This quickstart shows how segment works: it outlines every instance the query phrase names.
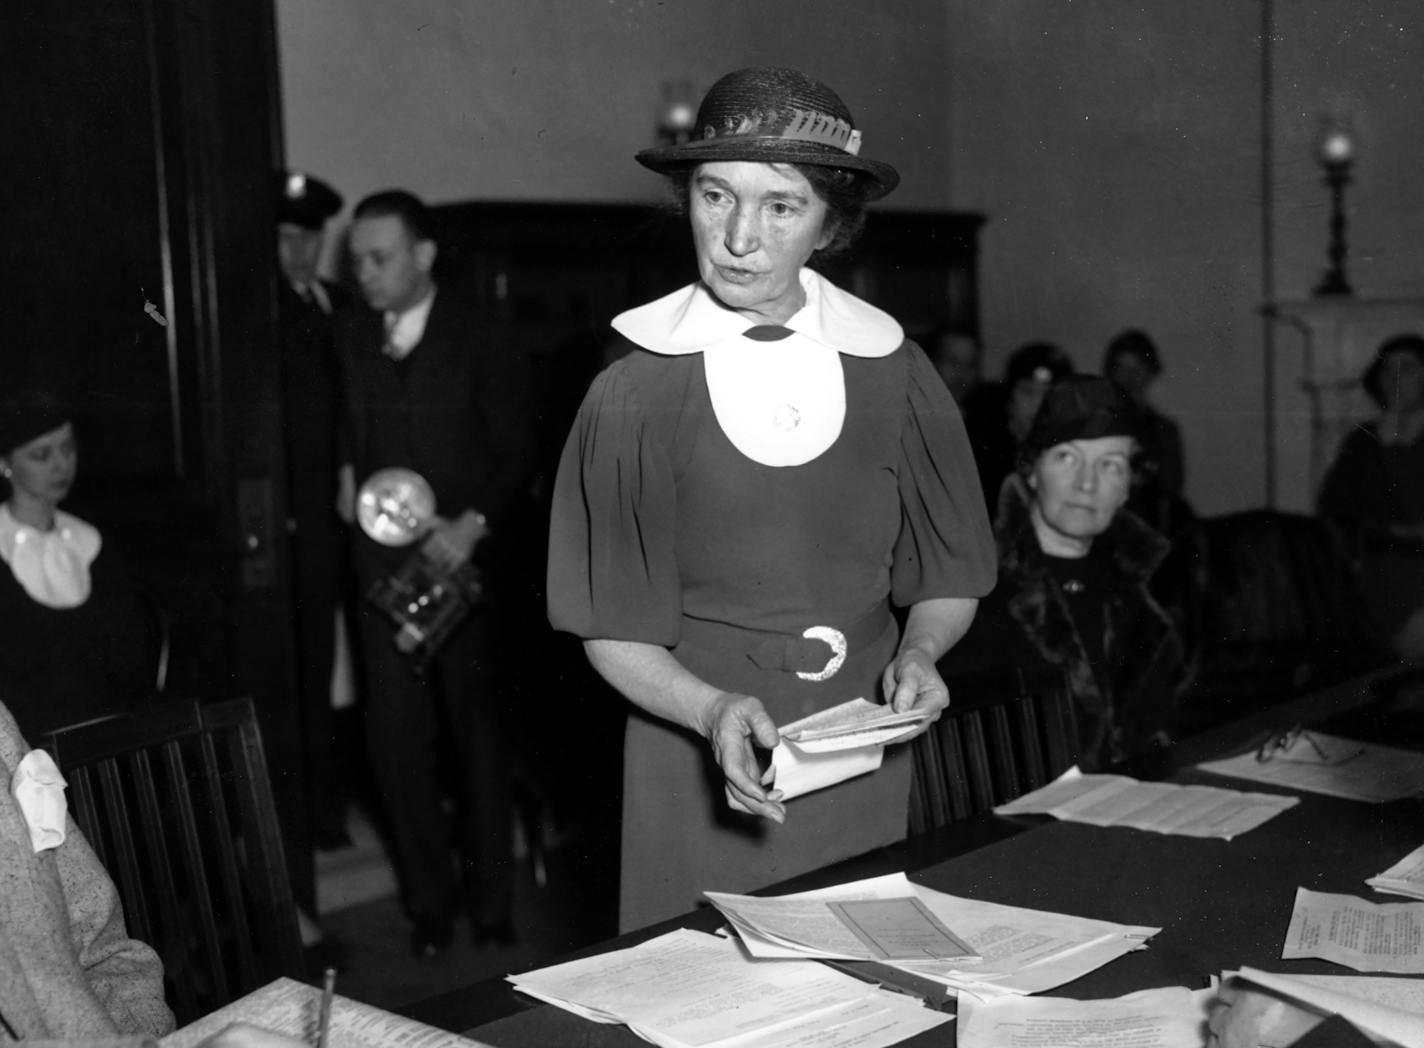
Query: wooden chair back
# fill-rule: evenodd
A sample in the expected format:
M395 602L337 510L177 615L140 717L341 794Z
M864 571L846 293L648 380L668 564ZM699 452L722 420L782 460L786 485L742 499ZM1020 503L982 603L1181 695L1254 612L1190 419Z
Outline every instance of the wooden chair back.
M952 702L936 724L911 743L914 764L909 825L911 834L922 833L974 815L1046 784L1079 760L1077 719L1061 672L1031 676L1016 667L1001 667L946 679Z
M164 962L167 1000L182 1025L282 975L305 979L305 968L293 899L260 735L250 698L205 705L193 702L108 718L56 730L42 740L67 779L71 814L118 887L129 934L152 945Z

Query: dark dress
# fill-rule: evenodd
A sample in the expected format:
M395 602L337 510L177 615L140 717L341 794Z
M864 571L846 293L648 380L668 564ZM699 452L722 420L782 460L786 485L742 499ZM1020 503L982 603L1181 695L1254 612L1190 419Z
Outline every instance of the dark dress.
M1079 734L1080 765L1091 772L1122 760L1155 756L1170 739L1176 722L1178 697L1188 678L1181 641L1172 622L1148 590L1148 583L1169 549L1166 540L1126 509L1119 510L1109 527L1093 541L1089 556L1077 561L1048 557L1042 550L1031 520L1032 495L1020 476L1011 476L1003 485L994 522L999 560L999 585L981 604L969 632L939 664L953 697L955 677L1010 665L1030 670L1060 669L1074 701Z
M300 757L304 770L306 801L314 841L330 844L344 838L347 784L342 753L336 743L337 719L332 708L331 684L335 657L335 616L343 598L347 537L335 511L338 461L338 377L330 317L313 297L303 298L284 280L278 286L278 311L283 391L283 426L287 488L287 505L298 650L302 652L299 678L302 733ZM338 287L323 283L329 302L338 309L346 299Z
M549 605L552 624L582 637L637 641L668 647L683 667L719 688L758 696L777 725L857 697L881 700L880 676L896 650L899 633L888 602L904 606L935 597L977 597L992 587L993 543L959 413L920 347L908 342L877 360L841 355L847 406L842 431L829 449L800 466L765 466L740 453L720 428L708 393L701 354L667 357L636 348L595 379L566 446L555 489L550 542ZM889 748L880 771L789 802L785 825L730 811L710 748L698 735L634 710L626 734L620 926L629 929L691 909L704 889L745 892L899 839L905 835L910 767L905 748ZM826 664L828 647L799 639L814 624L845 632L850 650L842 670L823 682L798 678Z
M1424 603L1424 540L1389 535L1391 525L1424 527L1424 435L1407 445L1383 445L1373 424L1353 430L1343 443L1337 457L1327 474L1319 498L1320 515L1339 524L1348 534L1359 553L1362 589L1377 624L1392 636Z
M0 623L4 624L4 642L0 646L0 693L26 735L32 737L61 726L142 707L152 699L158 638L156 625L120 556L105 544L90 566L91 591L85 602L70 608L53 608L32 599L5 563L0 562Z

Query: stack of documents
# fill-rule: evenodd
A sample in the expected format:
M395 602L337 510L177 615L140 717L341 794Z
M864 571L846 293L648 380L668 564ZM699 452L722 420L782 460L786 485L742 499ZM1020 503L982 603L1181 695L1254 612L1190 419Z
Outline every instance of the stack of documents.
M159 1039L160 1048L197 1048L233 1023L247 1023L298 1041L315 1042L319 1021L321 990L284 976ZM335 996L331 1004L328 1043L346 1048L378 1048L397 1044L405 1048L486 1048L485 1043L444 1031L349 998Z
M1355 800L1377 803L1390 801L1424 792L1424 754L1372 744L1358 742L1316 732L1306 732L1299 735L1287 750L1277 751L1262 761L1255 750L1232 758L1199 764L1199 769L1215 774Z
M1120 826L1167 834L1228 840L1258 826L1299 802L1298 798L1274 794L1250 793L1205 786L1188 786L1143 782L1121 775L1085 775L1075 766L1049 785L993 809L999 815L1046 814L1062 820L1101 826Z
M1111 999L1083 1000L1048 997L1006 997L980 1001L966 995L959 1001L956 1043L959 1048L1099 1048L1110 1045L1161 1048L1201 1048L1210 1001L1215 997L1215 990L1192 991L1184 987L1167 987L1142 991Z
M801 941L831 940L847 951L825 956L846 956L855 945L864 946L857 935L847 933L843 921L821 906L817 915L803 904L868 900L894 900L898 909L906 898L918 899L950 937L967 943L974 956L915 960L885 956L877 962L892 973L901 972L983 997L1036 993L1067 983L1131 951L1141 948L1160 928L1126 925L960 898L910 883L903 872L790 896L753 900L758 906L749 908L743 897L721 896L721 900L737 900L734 927L752 957L766 959L806 957L806 950L783 945L784 929L792 924L792 916L779 919L777 934L765 934L757 927L781 906L788 915L810 915L794 936Z
M1244 966L1240 971L1223 973L1222 980L1233 979L1245 988L1260 988L1299 1007L1324 1017L1337 1014L1377 1038L1383 1038L1404 1048L1424 1048L1424 980L1351 976L1281 975ZM1267 1028L1259 1029L1262 1043L1274 1043Z
M913 892L897 897L835 899L788 897L765 898L709 892L705 894L744 939L806 957L847 960L979 960L979 955L967 944L953 934Z
M1379 892L1395 894L1424 900L1424 845L1406 856L1392 867L1375 877L1367 879L1366 883Z
M759 963L745 956L736 940L680 929L631 948L508 977L517 990L597 1022L626 1024L639 1036L665 1048L712 1048L725 1042L740 1048L758 1048L813 1043L820 1048L879 1048L891 1045L949 1021L952 1017L811 960Z
M1424 903L1395 903L1375 904L1351 895L1314 892L1298 887L1282 959L1321 958L1359 971L1407 974L1424 974Z

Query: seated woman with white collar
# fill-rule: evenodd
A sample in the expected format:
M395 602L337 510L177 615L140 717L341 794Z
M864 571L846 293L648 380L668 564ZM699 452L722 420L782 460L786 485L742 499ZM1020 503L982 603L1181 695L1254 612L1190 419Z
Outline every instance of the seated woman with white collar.
M66 724L131 708L148 698L146 619L143 603L126 572L94 526L58 508L74 485L79 454L70 410L51 393L27 389L0 400L0 472L10 491L0 510L0 559L7 570L0 570L0 622L4 623L5 644L0 644L0 680L8 705L24 731L32 736Z
M1131 488L1133 460L1138 451L1138 415L1123 393L1105 378L1081 375L1062 378L1050 389L1019 451L1018 470L1003 482L994 528L999 557L999 586L982 602L970 632L939 665L953 694L955 674L997 666L1056 667L1064 671L1078 721L1081 763L1086 771L1166 747L1170 742L1177 697L1186 677L1182 645L1170 619L1149 593L1146 584L1170 548L1167 540L1124 507Z

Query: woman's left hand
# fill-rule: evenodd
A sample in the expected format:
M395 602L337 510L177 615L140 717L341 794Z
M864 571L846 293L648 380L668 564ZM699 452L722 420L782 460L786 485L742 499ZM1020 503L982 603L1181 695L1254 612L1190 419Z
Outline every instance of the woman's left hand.
M947 706L949 701L948 690L932 659L919 649L902 649L885 669L882 680L882 686L886 702L897 712L913 710L929 710L930 716L920 727L916 734L927 729Z
M930 715L914 734L927 730L949 703L948 689L936 666L937 660L964 635L972 622L978 603L976 598L940 598L918 602L911 607L898 651L882 675L882 687L885 700L897 713L914 709L927 710Z

